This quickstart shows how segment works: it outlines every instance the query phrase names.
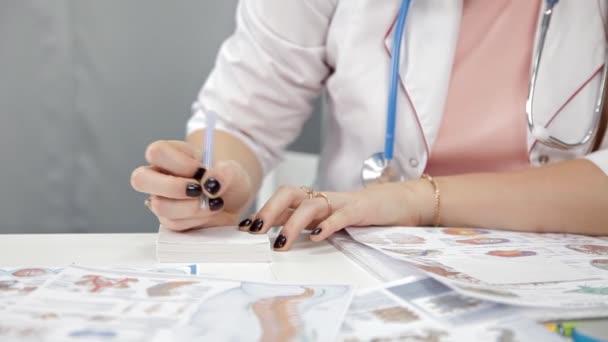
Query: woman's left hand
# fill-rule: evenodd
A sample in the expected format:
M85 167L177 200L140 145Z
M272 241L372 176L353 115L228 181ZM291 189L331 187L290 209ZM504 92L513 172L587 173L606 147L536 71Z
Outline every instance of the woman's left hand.
M281 186L254 217L241 222L240 229L256 234L266 233L272 226L283 226L280 235L275 239L274 246L275 250L285 251L289 249L302 231L306 229L312 229L310 236L311 241L322 241L337 231L350 226L390 226L397 225L416 226L424 223L427 209L423 206L433 201L431 184L422 184L415 182L409 182L389 183L376 185L360 190L349 192L311 192L306 189L290 186Z

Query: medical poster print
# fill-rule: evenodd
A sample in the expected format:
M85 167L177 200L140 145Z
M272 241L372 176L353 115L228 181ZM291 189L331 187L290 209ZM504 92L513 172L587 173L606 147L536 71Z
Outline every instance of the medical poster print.
M5 293L5 305L0 305L0 341L81 341L85 340L144 341L150 340L154 335L150 332L158 330L141 329L142 326L149 326L143 322L149 319L138 320L123 316L116 320L110 315L94 311L98 309L107 310L109 306L101 300L96 306L95 301L87 301L79 296L72 298L70 293L60 293L55 297L38 297L38 293L44 293L47 285L53 284L55 279L64 274L71 274L74 270L59 268L37 267L23 267L19 268L4 268L0 270L0 279L10 280L12 285ZM148 270L152 272L182 276L196 272L196 265L166 265L161 267L153 267ZM88 274L104 275L108 278L125 271L131 272L134 270L101 268L92 273L92 269L86 269ZM104 286L112 286L111 282L106 285L101 284L101 278L81 277L79 286L87 287L94 279L102 287L92 288L96 293ZM157 305L141 306L141 311L149 315L167 308ZM113 285L120 287L128 283L119 281ZM78 299L83 299L83 305L77 305ZM133 279L132 274L120 279ZM155 318L153 324L163 323Z
M55 321L51 321L29 320L9 315L0 314L0 341L38 342L43 341L47 342L94 341L130 342L149 341L155 336L155 331L127 328L123 326L102 323L98 324L94 323L86 323L63 321L59 324Z
M457 228L386 227L382 228L347 228L348 232L354 239L398 260L405 261L426 272L427 274L466 295L507 304L561 308L608 308L608 270L607 264L608 240L581 235L524 233L484 229Z
M178 341L200 340L213 341L334 341L338 333L340 326L353 295L352 287L344 285L297 285L244 282L241 285L210 297L203 301L199 309L192 317L186 327L173 334L172 339ZM237 321L238 329L234 329Z
M46 281L56 276L63 268L57 267L6 267L0 269L0 310L4 308L8 305L13 304L20 299L22 299L35 291ZM197 270L197 265L175 265L171 266L162 266L146 270L152 272L178 274L196 274Z
M132 327L146 329L162 327L171 327L188 318L197 308L200 301L209 295L239 285L235 282L207 279L203 281L199 278L162 273L142 272L127 270L112 270L77 267L68 267L47 282L18 306L12 308L9 312L29 319L42 319L75 320L85 322L100 322L115 323Z
M57 268L35 267L24 267L20 268L0 268L0 310L14 304L18 301L24 298L36 290L47 280L56 275L61 270Z
M176 274L171 272L156 273L130 270L77 267L67 267L51 278L17 304L0 311L0 340L41 341L84 341L88 340L137 341L164 341L205 338L222 340L233 337L249 340L334 340L353 295L352 287L344 285L297 285L245 282ZM234 329L236 320L239 328Z
M351 342L368 341L516 341L561 341L560 337L547 331L544 327L527 320L519 319L518 311L508 307L464 296L430 278L421 279L412 277L402 280L388 283L378 287L359 291L355 296L349 308L340 332L339 341Z

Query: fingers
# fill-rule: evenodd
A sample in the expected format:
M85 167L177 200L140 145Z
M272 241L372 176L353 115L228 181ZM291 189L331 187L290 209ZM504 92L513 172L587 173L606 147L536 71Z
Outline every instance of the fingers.
M291 212L287 211L290 209L298 208L304 199L308 199L308 195L301 189L291 186L281 186L269 200L265 204L255 217L249 226L249 232L256 233L265 234L270 228L286 221L291 216ZM286 211L290 214L285 214Z
M164 170L173 175L186 178L195 178L199 179L204 175L205 171L192 148L186 142L180 141L166 141L162 140L151 143L148 147L145 154L147 160L149 164L154 165Z
M159 217L163 217L174 220L178 219L199 218L207 218L220 211L223 209L223 203L220 205L209 205L207 210L201 208L199 199L187 199L181 200L168 198L157 196L150 196L150 208L154 214Z
M196 228L202 227L204 220L200 219L188 219L176 220L170 219L163 217L159 217L159 222L162 226L174 231L183 231L191 229Z
M223 226L229 226L233 225L236 220L235 214L224 212L213 214L213 215L207 218L199 218L177 219L170 219L162 217L159 217L159 221L162 226L175 231L183 231L191 229L212 227Z
M151 167L145 166L137 168L132 174L131 179L131 184L134 189L140 192L147 193L168 198L179 199L187 199L201 196L203 190L199 183L191 179L164 174Z
M221 196L234 184L237 177L248 177L244 174L237 174L241 167L236 162L231 160L229 161L219 161L213 168L209 170L201 180L201 182L205 195L209 197L214 198ZM239 189L232 189L237 191Z
M322 198L315 198L302 201L301 203L284 225L279 236L276 238L273 246L275 250L282 251L289 250L300 233L313 222L328 215L326 201Z
M344 228L352 225L356 222L356 218L357 214L353 210L349 209L352 207L347 207L336 211L330 216L319 224L317 228L312 231L310 235L311 240L317 242L321 241L332 235L334 233Z
M291 216L294 211L295 210L290 208L281 213L279 217L265 230L268 231L271 227L284 225ZM239 230L249 232L255 234L262 234L261 231L250 231L250 228L256 220L257 220L255 216L253 217L245 219L239 223Z

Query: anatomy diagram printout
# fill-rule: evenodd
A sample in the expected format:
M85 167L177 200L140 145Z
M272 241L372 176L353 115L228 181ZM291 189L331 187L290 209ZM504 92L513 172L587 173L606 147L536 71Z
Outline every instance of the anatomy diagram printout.
M608 243L605 239L579 235L526 233L483 229L451 228L387 227L383 228L347 228L348 233L357 241L373 248L395 259L405 261L463 294L500 303L553 308L591 309L596 308L608 309Z
M446 286L430 278L411 277L398 281L385 284L379 287L359 291L350 305L341 331L340 340L349 342L366 341L536 341L563 341L559 336L550 332L543 327L531 321L519 318L517 311L505 306L462 295Z
M29 268L14 276L15 270L5 270L0 291L3 295L0 310L0 340L39 341L81 341L86 340L139 341L170 341L197 340L208 338L280 341L285 340L334 340L353 295L352 287L344 285L293 285L222 280L207 277L191 276L186 273L148 272L123 269L107 269L72 266L61 270ZM9 280L30 271L29 281ZM235 318L239 328L235 330Z

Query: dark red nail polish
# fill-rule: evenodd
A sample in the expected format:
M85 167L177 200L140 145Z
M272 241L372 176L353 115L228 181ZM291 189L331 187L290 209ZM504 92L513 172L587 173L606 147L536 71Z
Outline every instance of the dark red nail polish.
M216 198L212 198L208 199L209 207L210 210L212 211L216 211L222 209L224 205L224 202L222 198L220 197Z
M217 179L210 177L211 178L207 179L203 186L204 186L205 190L210 194L213 195L217 194L220 190L221 186Z
M258 232L262 230L264 223L264 221L260 219L256 219L252 224L249 229L250 232Z
M186 195L190 197L199 197L202 193L202 189L199 183L189 183L186 188Z
M239 223L239 227L244 227L248 226L252 224L252 220L248 218L246 219L245 219Z
M194 175L193 177L194 179L201 180L206 172L206 169L202 168L198 168L198 169Z
M285 246L287 239L283 234L280 234L276 239L273 246L275 249L279 249Z

